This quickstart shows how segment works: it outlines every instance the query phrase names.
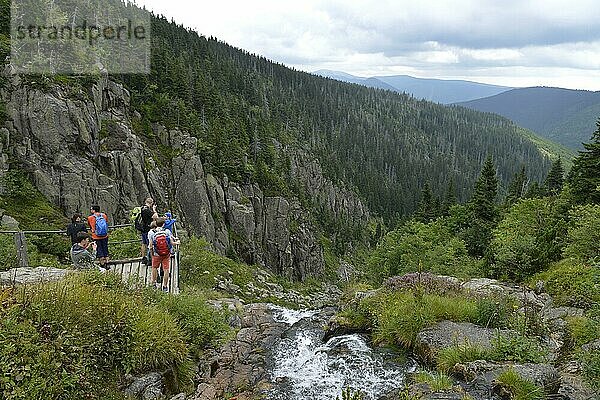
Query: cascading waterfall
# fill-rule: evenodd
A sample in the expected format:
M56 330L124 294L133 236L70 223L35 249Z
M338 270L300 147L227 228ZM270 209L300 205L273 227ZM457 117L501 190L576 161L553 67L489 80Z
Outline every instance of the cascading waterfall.
M392 390L401 388L406 372L415 368L413 361L396 362L397 355L384 350L371 348L362 336L357 334L334 336L322 344L323 330L323 320L318 318L318 311L295 311L273 306L274 320L286 323L289 327L280 340L272 349L273 367L271 372L274 385L267 398L271 400L334 400L345 387L362 392L364 400L377 400Z

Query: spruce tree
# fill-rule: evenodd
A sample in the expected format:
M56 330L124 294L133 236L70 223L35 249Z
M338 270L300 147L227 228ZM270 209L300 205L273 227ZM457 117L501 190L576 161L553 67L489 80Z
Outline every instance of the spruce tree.
M426 182L421 192L421 198L416 215L416 219L422 222L426 223L431 221L436 218L438 213L436 203L428 182Z
M479 178L476 183L474 193L468 205L469 219L468 226L462 235L467 247L469 254L476 257L481 257L486 255L492 235L492 231L496 225L498 212L495 202L497 194L498 181L494 165L491 157L489 155L484 164Z
M451 178L446 190L445 196L440 208L441 215L445 216L449 215L449 211L451 207L457 203L456 193L454 185L454 180Z
M600 203L600 118L597 123L597 129L593 134L590 143L583 143L584 150L579 152L579 154L574 160L568 179L573 199L577 203Z
M528 181L526 173L525 166L523 165L519 173L515 174L508 187L508 192L505 201L505 206L510 206L514 204L521 198L525 196L527 187L528 185Z
M475 190L471 202L473 207L474 217L485 221L494 222L497 216L497 211L495 202L497 195L498 180L496 175L496 171L491 156L488 156L484 164L479 178L475 186Z
M555 161L554 161L544 183L546 190L549 195L556 195L562 190L564 179L564 169L562 165L562 161L560 157Z

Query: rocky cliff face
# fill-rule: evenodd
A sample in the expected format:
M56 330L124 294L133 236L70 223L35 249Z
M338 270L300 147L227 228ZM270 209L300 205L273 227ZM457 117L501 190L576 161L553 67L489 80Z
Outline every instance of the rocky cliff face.
M206 238L220 254L235 251L245 262L261 264L282 275L299 279L321 272L325 266L319 231L297 199L265 196L257 184L241 184L207 174L197 151L197 139L177 130L168 130L158 124L152 127L152 138L137 134L132 125L137 113L130 109L127 89L103 76L88 91L58 84L45 85L43 90L5 71L7 82L0 92L7 111L7 119L0 129L0 174L11 164L26 170L41 193L67 213L88 210L91 204L99 204L115 221L124 220L130 209L141 204L149 194L163 207L172 207L190 232ZM291 177L298 181L316 205L333 215L364 226L369 218L368 210L351 191L339 188L323 176L319 164L303 152L290 150L292 162Z

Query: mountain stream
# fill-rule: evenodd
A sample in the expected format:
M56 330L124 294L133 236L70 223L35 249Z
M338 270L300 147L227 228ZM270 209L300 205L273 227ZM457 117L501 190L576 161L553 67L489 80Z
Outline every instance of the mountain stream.
M335 400L345 388L362 392L364 400L382 399L393 390L402 387L406 372L413 371L416 365L412 360L407 360L388 350L371 347L364 336L356 334L334 336L323 342L324 334L323 326L327 320L320 311L294 311L272 305L273 314L276 321L285 323L289 326L270 351L271 379L274 384L267 397L270 400Z

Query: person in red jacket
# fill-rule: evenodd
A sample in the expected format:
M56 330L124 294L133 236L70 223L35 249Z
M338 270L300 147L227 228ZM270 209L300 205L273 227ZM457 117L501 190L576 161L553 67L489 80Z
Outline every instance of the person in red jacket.
M99 261L101 270L108 270L108 266L107 263L109 259L108 242L108 219L105 213L101 213L99 205L93 205L90 209L91 214L87 219L89 225L92 233L92 239L96 242L97 246L96 254Z

